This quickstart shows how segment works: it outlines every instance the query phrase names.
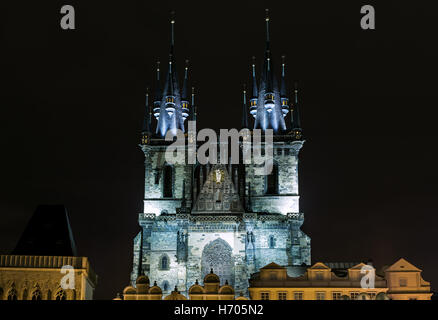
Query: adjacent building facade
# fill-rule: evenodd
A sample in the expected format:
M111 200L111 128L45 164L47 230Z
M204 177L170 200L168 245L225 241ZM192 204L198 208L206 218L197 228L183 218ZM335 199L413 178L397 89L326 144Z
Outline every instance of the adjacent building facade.
M66 209L62 206L39 206L36 210L13 252L9 255L0 255L0 300L92 300L95 287L97 283L97 277L91 267L87 257L77 257L76 248ZM65 278L65 286L62 279Z
M431 300L430 284L422 279L421 270L411 264L404 259L401 259L381 272L377 272L372 266L363 263L355 264L334 264L318 262L306 269L302 276L294 277L289 276L286 268L273 263L261 268L259 272L252 275L249 290L251 299L256 300L427 300ZM362 283L363 279L370 271L375 277L373 285L367 288L366 283ZM365 265L367 270L362 271Z

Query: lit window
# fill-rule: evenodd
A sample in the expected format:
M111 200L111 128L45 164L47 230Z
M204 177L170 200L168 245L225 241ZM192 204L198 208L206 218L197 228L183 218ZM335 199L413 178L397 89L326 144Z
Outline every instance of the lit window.
M350 294L351 300L357 300L358 296L359 296L359 292L351 292Z
M377 292L371 292L367 294L370 296L371 300L375 300L377 294L375 293Z
M325 292L316 292L316 300L325 300Z
M278 300L287 300L287 293L285 292L279 292L278 295Z
M269 292L261 292L261 300L269 300L270 296Z
M333 292L332 295L332 300L341 300L342 293L340 292Z
M303 292L294 292L294 300L303 300Z

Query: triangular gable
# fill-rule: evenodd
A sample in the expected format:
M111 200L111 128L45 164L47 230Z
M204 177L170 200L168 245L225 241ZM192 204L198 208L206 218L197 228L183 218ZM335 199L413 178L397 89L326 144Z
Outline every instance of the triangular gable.
M323 263L321 262L317 262L319 263L316 263L308 269L313 269L311 270L318 269L323 269L330 270L330 268Z
M366 264L362 262L360 263L355 265L349 268L350 269L356 269L354 270L358 269L361 270L363 266L366 266ZM370 265L370 266L374 268L374 266Z
M385 272L392 271L406 271L408 272L412 271L421 272L421 270L413 265L403 258L401 258L396 262L385 270Z
M238 194L225 166L218 164L217 165L213 165L197 198L193 207L192 213L241 213L244 211L240 201L239 194Z

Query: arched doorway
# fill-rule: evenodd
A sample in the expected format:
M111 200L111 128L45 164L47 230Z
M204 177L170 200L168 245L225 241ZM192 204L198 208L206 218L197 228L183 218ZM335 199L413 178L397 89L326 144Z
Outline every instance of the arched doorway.
M234 264L232 256L232 248L227 242L220 238L212 241L205 246L202 253L201 266L202 278L213 269L214 273L218 275L220 279L221 285L223 285L227 279L230 285L234 286Z

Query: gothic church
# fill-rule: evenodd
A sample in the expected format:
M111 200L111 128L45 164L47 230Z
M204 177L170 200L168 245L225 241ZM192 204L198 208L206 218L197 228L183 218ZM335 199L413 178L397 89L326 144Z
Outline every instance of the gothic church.
M174 49L174 30L175 20L171 18L171 41L167 72L162 76L159 63L156 72L157 79L153 96L146 95L146 110L140 146L145 158L144 211L137 217L142 231L134 238L134 254L131 280L133 287L139 274L145 274L168 294L176 287L182 294L187 295L188 288L197 281L201 282L205 275L213 269L222 281L234 286L236 293L248 294L248 279L262 267L274 261L287 268L290 275L294 275L305 265L310 265L310 238L300 230L305 217L299 208L298 172L298 156L304 142L300 122L297 88L292 101L288 98L285 79L285 64L283 59L279 79L274 72L269 35L269 17L267 13L266 18L266 48L259 79L254 60L252 66L252 82L248 106L247 91L243 91L242 128L266 130L272 128L274 135L273 158L273 169L270 175L256 175L254 164L168 164L164 156L166 148L170 143L164 139L169 130L173 135L179 130L187 132L187 120L196 121L197 115L193 89L189 94L188 65L185 66L183 82L179 86ZM250 113L254 119L254 125L250 128L248 118Z

